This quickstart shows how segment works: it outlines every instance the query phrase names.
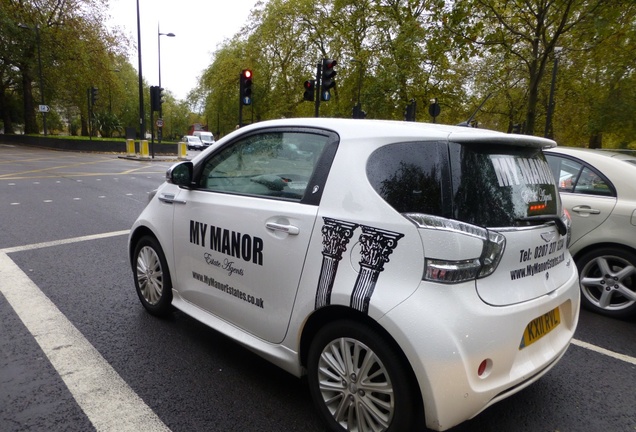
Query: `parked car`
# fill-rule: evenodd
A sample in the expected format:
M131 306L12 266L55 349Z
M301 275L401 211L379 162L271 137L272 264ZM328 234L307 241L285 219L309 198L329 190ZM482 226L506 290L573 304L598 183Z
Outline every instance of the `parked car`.
M187 149L190 150L202 150L204 149L204 145L200 138L197 136L189 135L187 135L183 137L181 141L186 143Z
M625 153L602 150L594 150L559 146L546 151L546 156L555 177L559 182L559 189L564 205L570 213L572 220L572 235L570 250L579 268L582 296L582 305L588 309L611 317L624 318L636 316L636 156Z
M136 290L141 303L151 314L166 315L174 307L242 344L295 376L306 374L310 393L330 431L407 431L424 415L428 428L445 431L533 383L554 366L565 353L578 323L580 300L577 271L568 250L569 220L563 211L554 179L541 149L556 145L547 139L470 128L409 122L313 118L266 121L239 128L191 160L173 165L130 231L129 252Z

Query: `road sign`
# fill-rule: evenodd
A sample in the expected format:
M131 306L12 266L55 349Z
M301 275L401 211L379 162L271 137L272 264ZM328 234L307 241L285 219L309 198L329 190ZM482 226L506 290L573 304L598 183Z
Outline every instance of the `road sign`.
M156 120L156 126L160 128L163 127L164 123L162 118Z
M39 105L39 112L46 113L48 113L50 111L50 107L47 105Z

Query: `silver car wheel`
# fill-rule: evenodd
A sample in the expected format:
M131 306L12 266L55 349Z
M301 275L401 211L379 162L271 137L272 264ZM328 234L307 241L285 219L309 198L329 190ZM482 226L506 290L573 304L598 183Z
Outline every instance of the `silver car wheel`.
M324 403L336 422L347 431L385 431L391 423L395 408L395 403L393 387L387 370L375 353L364 344L357 340L350 338L340 338L334 340L323 349L318 364L318 375L319 387Z
M580 280L582 293L591 304L606 311L621 311L633 307L636 303L636 267L623 257L603 255L591 260L581 269Z
M146 302L154 306L160 301L164 286L164 282L163 272L160 259L158 255L154 249L148 246L144 246L139 252L137 258L137 280L140 292Z

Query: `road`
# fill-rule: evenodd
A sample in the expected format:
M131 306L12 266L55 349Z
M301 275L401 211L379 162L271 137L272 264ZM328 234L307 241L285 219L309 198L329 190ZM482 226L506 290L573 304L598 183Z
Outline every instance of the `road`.
M2 145L0 137L0 359L0 431L185 431L324 431L312 405L306 383L276 368L233 342L178 312L165 321L146 314L136 296L126 250L128 230L147 202L148 193L162 182L170 161L145 162L122 159L116 155L62 152ZM454 432L519 431L636 431L636 321L617 321L583 311L575 339L562 361L538 382L450 431Z

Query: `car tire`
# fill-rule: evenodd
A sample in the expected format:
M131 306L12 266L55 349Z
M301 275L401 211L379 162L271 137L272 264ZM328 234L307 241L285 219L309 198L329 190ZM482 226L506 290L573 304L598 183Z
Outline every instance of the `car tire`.
M615 248L603 248L587 252L576 260L580 278L582 304L587 309L610 317L623 319L636 316L636 254L628 251Z
M166 259L161 247L156 239L151 236L144 236L137 243L135 247L133 259L133 267L134 279L137 293L142 304L147 311L156 316L167 316L172 309L171 305L172 301L172 285L169 271Z
M328 324L317 333L310 346L307 362L309 388L313 401L330 431L364 431L368 430L392 432L403 432L414 428L419 398L413 390L413 380L407 372L408 369L392 347L380 334L355 321L343 320Z

